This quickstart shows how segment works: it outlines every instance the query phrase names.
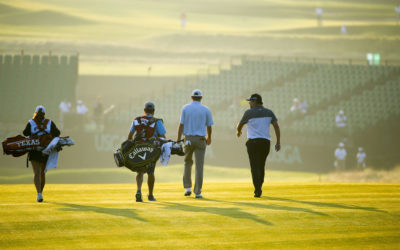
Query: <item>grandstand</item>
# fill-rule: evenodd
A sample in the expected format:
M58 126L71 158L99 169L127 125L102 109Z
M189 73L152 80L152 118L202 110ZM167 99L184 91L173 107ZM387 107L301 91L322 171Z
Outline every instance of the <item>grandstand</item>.
M238 121L238 115L248 108L248 104L240 105L240 101L254 92L258 92L263 96L265 106L274 110L285 129L294 133L327 134L334 132L335 122L335 116L338 110L342 109L346 111L350 132L362 129L390 116L398 116L400 108L398 95L400 91L400 66L381 66L338 64L323 64L299 62L270 61L254 58L245 58L240 65L232 65L231 69L222 71L218 74L204 77L197 81L189 83L173 92L159 97L154 101L159 105L158 113L163 115L167 123L172 120L175 124L179 118L181 106L189 101L188 97L194 88L200 88L204 94L204 103L212 109L215 119L215 126L224 129L233 129ZM302 117L293 117L290 113L290 107L294 97L306 100L309 106L307 115Z
M14 124L20 122L26 122L32 115L35 106L41 104L45 105L47 109L47 113L53 116L58 115L58 105L60 101L66 99L71 100L75 100L75 91L78 75L78 57L75 55L71 56L61 55L63 56L51 55L25 55L22 53L19 55L0 55L0 109L1 107L0 118L2 124L9 123Z
M190 92L197 87L203 91L203 103L211 108L214 118L215 128L224 131L233 131L241 116L248 106L244 99L252 93L257 92L263 96L265 106L274 110L285 133L291 135L316 135L335 136L335 115L342 108L348 117L348 130L349 134L359 133L363 130L391 117L399 117L400 105L398 95L400 91L400 67L387 65L378 66L365 64L342 64L311 62L273 60L255 57L243 57L240 63L232 64L230 68L222 70L218 73L189 79L182 84L175 85L173 90L162 91L147 98L155 102L157 106L157 115L163 118L165 123L175 127L178 123L182 106L190 101ZM115 126L120 125L126 127L131 121L133 114L141 114L143 110L142 106L144 101L143 96L137 96L133 94L134 98L119 107L109 118ZM289 111L294 97L308 102L308 113L303 116L295 116ZM149 80L141 79L142 83Z

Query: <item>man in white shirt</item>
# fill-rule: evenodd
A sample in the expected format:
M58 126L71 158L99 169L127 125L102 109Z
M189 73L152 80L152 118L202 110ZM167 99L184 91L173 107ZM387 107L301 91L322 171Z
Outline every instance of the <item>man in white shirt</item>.
M192 158L194 152L195 155L195 185L193 190L196 198L202 198L203 171L205 151L206 151L206 145L211 145L211 139L213 120L209 108L201 104L202 94L200 90L196 89L192 93L192 103L185 105L182 110L178 133L177 141L181 141L182 133L185 137L185 150L183 183L185 190L184 196L190 196L192 187L191 172L193 162Z
M337 147L334 153L335 159L334 165L335 169L339 171L341 170L345 170L346 164L346 159L347 153L345 148L344 147L344 143L340 142L339 145L338 149Z
M84 104L82 100L78 100L77 103L76 109L76 113L79 115L85 115L88 111L88 109L85 104Z
M336 127L338 135L343 138L340 138L341 140L344 139L346 142L347 132L346 134L347 124L347 119L346 115L345 115L343 110L339 110L338 114L337 114L335 119L336 123Z
M362 170L365 169L366 165L365 161L366 155L366 154L361 146L360 148L359 146L358 151L358 152L356 156L357 160L357 168L358 170Z

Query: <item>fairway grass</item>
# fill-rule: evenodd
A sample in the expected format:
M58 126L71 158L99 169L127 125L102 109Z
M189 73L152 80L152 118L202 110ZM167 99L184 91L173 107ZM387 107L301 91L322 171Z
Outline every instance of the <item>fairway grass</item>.
M203 187L203 200L183 196L183 189L180 183L170 183L156 184L155 190L156 202L150 202L144 197L145 202L139 203L134 202L135 185L127 184L50 184L46 186L44 194L45 203L36 203L34 185L1 185L0 206L0 249L31 249L35 248L58 249L102 248L185 249L327 249L398 249L400 242L400 184L332 184L268 183L264 185L263 198L257 199L252 197L252 184L248 183L205 183ZM144 195L148 189L144 184Z

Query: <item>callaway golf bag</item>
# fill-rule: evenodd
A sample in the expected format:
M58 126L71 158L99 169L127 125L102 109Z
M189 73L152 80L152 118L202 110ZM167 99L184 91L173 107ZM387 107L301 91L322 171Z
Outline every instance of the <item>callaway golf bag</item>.
M159 139L161 138L152 138L144 142L141 141L129 140L126 141L121 144L121 148L117 150L114 154L114 159L118 167L122 167L124 166L132 171L137 172L145 172L152 162L156 162L160 157L161 151L163 144L168 143L172 144L171 150L171 154L176 154L181 156L185 155L184 154L182 146L180 142L175 142Z

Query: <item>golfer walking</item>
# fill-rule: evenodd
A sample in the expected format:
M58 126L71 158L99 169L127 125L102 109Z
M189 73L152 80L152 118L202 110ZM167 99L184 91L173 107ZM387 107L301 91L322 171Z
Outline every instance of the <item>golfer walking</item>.
M177 141L181 141L182 133L185 137L185 145L184 149L185 153L184 162L184 168L183 183L185 190L184 196L190 196L192 187L191 172L193 161L192 157L194 152L195 158L195 181L194 192L196 198L202 198L203 170L206 145L211 145L211 139L213 120L209 108L201 104L202 94L200 90L197 89L192 92L192 102L184 106L182 110L178 133Z
M253 94L248 99L250 107L244 114L241 120L237 126L237 136L240 138L244 124L248 124L248 129L247 134L248 140L246 143L247 150L249 157L253 183L255 189L254 193L254 197L261 198L262 190L262 186L264 181L265 169L265 163L270 150L270 132L269 130L271 122L275 131L277 141L274 150L279 151L281 147L280 144L280 131L277 119L273 112L263 106L262 97L258 94Z

